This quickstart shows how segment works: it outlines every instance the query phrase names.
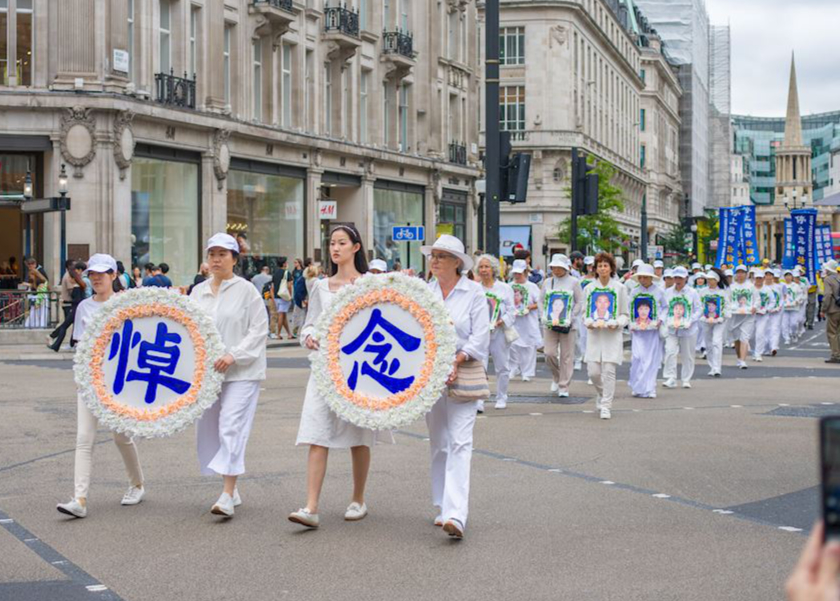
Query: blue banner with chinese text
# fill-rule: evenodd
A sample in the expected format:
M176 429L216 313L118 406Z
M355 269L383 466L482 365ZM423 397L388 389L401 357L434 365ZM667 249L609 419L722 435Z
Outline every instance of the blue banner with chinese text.
M804 272L807 279L812 285L816 283L815 272L815 247L817 211L813 209L792 210L791 215L793 227L793 241L794 263Z

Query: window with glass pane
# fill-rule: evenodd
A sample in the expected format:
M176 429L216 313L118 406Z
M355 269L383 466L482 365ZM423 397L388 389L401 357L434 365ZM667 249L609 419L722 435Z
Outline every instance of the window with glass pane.
M32 0L18 0L16 12L17 23L16 28L16 70L17 84L23 86L32 86L33 20Z
M410 13L411 7L410 0L401 0L400 4L401 10L401 21L400 26L404 32L409 31L410 27Z
M223 65L224 93L225 102L229 107L231 104L231 72L230 68L231 64L231 26L226 25L224 31Z
M391 236L393 225L424 225L423 214L423 195L419 193L399 191L376 188L374 192L374 257L385 260L391 270L395 261L399 261L403 269L411 267L417 270L422 270L423 266L422 256L420 252L421 243L414 243L394 242Z
M2 83L5 87L9 85L9 77L10 73L8 61L8 54L7 37L6 33L8 28L8 0L0 0L0 70L2 70Z
M640 131L646 131L646 110L644 109L640 109Z
M525 128L525 86L506 86L500 88L500 117L501 121L500 126L502 130L511 131L523 131Z
M198 233L200 208L199 201L199 165L195 164L136 157L132 161L132 207L131 211L132 253L132 264L141 266L148 262L156 263L165 262L170 266L169 276L177 287L191 283L200 262Z
M400 86L399 105L399 126L400 130L399 134L400 138L399 143L401 152L407 152L408 148L408 85L404 83Z
M198 8L192 8L190 11L190 28L189 51L189 75L194 77L197 72L197 56L198 12Z
M258 121L262 121L262 39L257 39L252 42L253 56L253 118Z
M330 63L324 63L324 121L325 133L329 136L332 132L332 92L331 71L331 67Z
M283 125L286 127L292 127L292 46L285 43L282 47L282 113Z
M448 14L448 39L447 58L454 60L457 59L456 52L457 54L458 12L454 11Z
M160 0L159 25L159 72L168 74L172 68L171 61L170 41L171 37L171 8L169 0Z
M524 64L525 59L524 54L524 27L509 27L500 29L500 62L504 65L517 65Z
M295 257L302 257L304 252L304 180L299 178L231 170L228 177L227 210L227 232L232 235L246 233L250 247L248 254L242 258L243 276L250 278L260 270L263 265L268 265L273 269L277 267L277 259L282 256L288 257L290 265Z
M129 66L129 79L133 81L134 77L134 0L127 0L127 10L128 40Z

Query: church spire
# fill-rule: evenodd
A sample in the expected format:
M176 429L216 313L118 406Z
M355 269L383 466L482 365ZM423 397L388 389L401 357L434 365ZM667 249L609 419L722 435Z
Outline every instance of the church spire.
M794 56L792 52L790 73L790 77L784 139L783 146L789 148L802 146L802 135L795 65Z

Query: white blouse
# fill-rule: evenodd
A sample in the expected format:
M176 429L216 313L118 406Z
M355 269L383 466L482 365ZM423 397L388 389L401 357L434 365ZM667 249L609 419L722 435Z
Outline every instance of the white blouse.
M216 296L211 289L212 278L205 281L194 287L190 297L205 310L214 322L220 334L227 353L234 357L235 362L225 374L225 382L237 381L262 380L266 379L266 340L268 333L268 319L265 305L262 296L250 282L238 276L222 281Z
M436 279L428 284L432 292L438 297L442 299L453 321L457 336L456 349L466 354L472 359L482 362L488 359L489 349L489 312L483 286L463 275L448 296L444 300L439 283Z

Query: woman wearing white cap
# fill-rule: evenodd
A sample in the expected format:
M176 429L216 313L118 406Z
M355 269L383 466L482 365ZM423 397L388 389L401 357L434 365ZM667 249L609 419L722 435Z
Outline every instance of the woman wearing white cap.
M530 281L527 274L528 268L525 260L515 260L512 267L514 295L518 286L524 288L526 295L521 295L522 306L515 311L515 318L514 327L519 337L512 343L510 353L510 374L513 378L517 372L521 373L523 381L528 381L535 376L537 348L543 344L539 315L539 305L540 291L537 285Z
M754 340L755 343L752 349L753 360L757 362L763 362L762 354L769 353L769 334L770 314L767 312L772 305L772 291L765 287L765 271L761 268L757 267L750 270L753 277L753 284L758 301L755 317Z
M687 285L689 275L685 267L678 266L672 270L674 285L665 291L665 299L668 309L666 318L667 336L665 342L665 355L663 373L665 380L663 387L675 389L677 373L677 356L681 357L682 365L680 374L683 388L690 388L695 366L695 349L698 332L697 324L702 314L699 297L696 290ZM676 322L678 311L683 312L679 319L680 323Z
M748 270L745 265L738 265L735 269L735 280L730 287L730 291L732 302L732 316L729 321L731 334L734 341L737 357L737 366L741 369L747 369L746 358L748 354L750 340L753 334L755 326L755 314L757 310L759 301L753 285L747 278Z
M782 315L781 334L785 344L787 345L795 341L798 335L797 328L800 307L803 294L802 288L796 280L795 270L784 270L784 283L782 288L783 292L784 310Z
M379 274L388 273L387 264L384 260L380 259L372 259L369 264L369 268L368 272L372 274Z
M69 502L56 505L59 512L79 518L84 518L87 514L87 502L92 466L92 455L98 422L79 395L77 401L77 433L75 457L75 487L74 498ZM117 262L108 254L94 254L89 260L85 275L89 277L94 292L92 296L82 301L76 308L72 338L79 341L91 319L114 294L114 282L117 276ZM127 506L139 504L145 493L143 475L136 447L132 439L124 434L115 431L113 435L115 443L120 452L131 484L120 503Z
M663 344L660 334L660 326L666 310L664 292L656 283L659 279L651 265L641 263L632 277L636 284L635 288L630 292L630 329L632 337L632 361L630 371L629 385L633 396L644 398L656 398L656 383L658 371L662 363L663 351Z
M769 312L767 340L769 353L774 357L778 352L781 339L781 325L783 316L784 304L782 283L780 283L781 271L777 269L768 269L765 274L765 287L772 296L772 302Z
M426 416L431 450L431 479L433 504L440 512L434 523L452 537L463 538L468 515L471 458L473 443L473 430L476 418L477 401L459 402L445 391ZM428 284L432 292L441 298L453 321L457 336L455 361L448 383L455 384L460 364L472 360L483 362L487 359L490 340L488 309L484 291L481 285L468 279L465 274L473 265L473 259L465 253L463 243L452 235L443 235L431 246L424 246L420 249L428 259L435 279Z
M700 322L705 324L707 357L710 369L708 375L714 377L720 377L724 339L727 328L726 323L730 316L731 308L731 298L729 294L727 282L718 269L713 268L705 275L708 285L701 293L701 305L703 313Z
M350 449L351 453L354 488L352 498L344 516L346 521L359 521L369 513L365 501L365 492L371 457L370 449L375 443L375 433L371 430L362 428L341 419L330 409L325 399L319 394L313 374L310 374L295 445L309 445L307 465L307 505L289 514L289 521L311 528L319 528L320 520L318 512L321 491L326 473L328 456L331 449ZM360 234L352 225L339 225L332 230L329 240L329 249L332 268L330 277L318 280L312 288L306 321L301 333L301 344L313 352L319 349L319 340L314 337L316 321L334 300L335 294L345 286L351 285L369 270Z
M609 309L609 317L605 320L588 318L583 322L589 328L585 360L587 364L589 377L592 381L599 396L596 403L601 419L610 419L615 388L617 367L623 363L623 329L629 320L629 313L626 287L615 278L616 270L615 260L611 254L603 252L595 256L596 271L599 279L586 287L585 306L588 310L598 299L595 295L605 298L605 289L609 289L613 304Z
M262 381L266 379L266 362L265 345L268 334L268 321L262 296L250 282L234 274L240 248L235 238L225 233L217 233L209 239L206 248L211 277L193 288L190 296L213 320L220 334L226 353L213 367L225 376L218 401L204 413L197 423L197 447L202 475L221 475L223 479L223 492L211 509L211 513L229 518L234 515L234 508L242 502L236 487L237 478L245 471L245 452L257 406Z
M541 308L544 304L547 296L556 291L567 292L572 306L565 309L571 314L570 326L553 325L546 320L544 336L544 351L547 362L552 374L551 392L557 392L559 397L569 397L569 385L573 375L575 344L578 327L578 318L583 309L583 293L578 279L570 275L571 266L567 256L558 253L553 255L549 264L552 274L543 284L540 298Z
M501 300L502 305L499 309L495 323L490 323L490 343L488 360L485 360L485 370L489 363L489 356L493 359L497 387L495 409L505 409L508 395L510 352L511 343L506 340L505 329L512 327L515 321L514 304L514 294L511 286L499 280L500 274L499 260L490 254L484 254L479 257L476 272L489 302L496 303L497 299ZM478 408L479 414L484 412L484 400L480 400Z

